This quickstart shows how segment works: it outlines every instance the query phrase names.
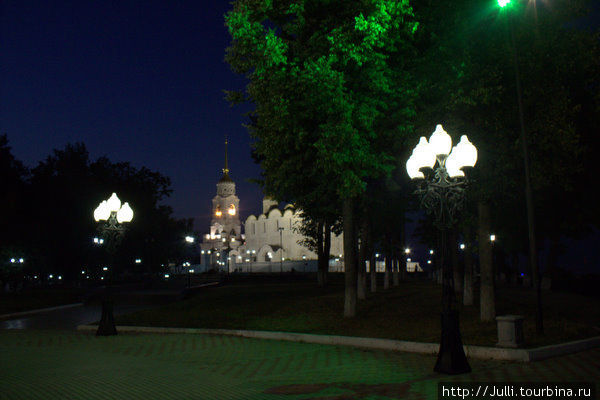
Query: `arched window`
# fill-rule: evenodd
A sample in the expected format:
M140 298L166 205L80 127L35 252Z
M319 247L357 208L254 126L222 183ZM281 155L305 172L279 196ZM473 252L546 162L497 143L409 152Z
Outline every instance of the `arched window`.
M220 217L222 216L222 212L221 211L220 206L217 206L216 208L215 215L216 217Z
M235 205L231 204L229 207L228 212L228 214L232 216L236 215L236 209Z

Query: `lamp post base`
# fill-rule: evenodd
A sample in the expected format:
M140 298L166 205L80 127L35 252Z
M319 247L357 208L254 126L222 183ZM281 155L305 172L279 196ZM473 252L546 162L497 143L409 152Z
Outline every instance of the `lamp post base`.
M458 312L453 310L442 311L441 318L441 323L442 329L440 346L437 361L433 371L445 374L461 374L471 372L463 347L459 327L459 323Z
M117 332L114 320L113 311L113 306L112 301L108 300L102 300L102 313L101 318L98 329L95 336L106 336L117 335Z

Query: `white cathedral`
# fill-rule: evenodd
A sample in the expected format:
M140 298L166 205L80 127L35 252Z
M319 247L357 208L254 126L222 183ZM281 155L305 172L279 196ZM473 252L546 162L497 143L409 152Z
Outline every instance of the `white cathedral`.
M239 199L235 193L235 182L230 178L227 160L227 146L226 148L223 175L217 184L217 193L212 202L212 218L210 226L210 233L204 235L203 241L200 245L202 263L205 269L211 268L222 270L252 272L270 272L282 270L288 271L316 268L317 254L300 244L304 238L297 229L302 223L299 213L290 203L280 210L276 201L264 197L262 213L258 216L250 215L244 223L244 233L242 233L242 225L239 215ZM336 235L332 233L330 253L332 257L332 266L340 265L343 257L343 235Z

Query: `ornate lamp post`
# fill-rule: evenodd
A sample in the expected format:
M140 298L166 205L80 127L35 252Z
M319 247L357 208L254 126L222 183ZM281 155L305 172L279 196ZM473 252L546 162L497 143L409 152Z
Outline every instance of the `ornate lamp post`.
M470 372L470 367L465 356L460 335L458 313L454 308L453 272L451 263L445 262L447 230L454 226L457 220L457 215L464 205L466 178L462 169L466 167L473 167L477 159L477 150L469 141L467 136L463 135L459 143L453 147L451 138L444 130L439 124L428 141L422 136L406 164L407 171L412 180L419 180L419 187L416 192L421 198L421 205L428 213L433 215L435 225L441 232L441 258L443 282L442 301L442 331L440 347L434 371L443 373L456 374Z
M94 211L93 215L96 222L103 222L99 227L101 234L107 243L106 248L112 261L118 245L122 239L124 231L123 223L129 223L133 218L133 211L127 202L122 204L116 193L112 193L111 197L107 200L102 201ZM112 302L106 293L102 301L102 314L99 326L96 335L103 336L116 335L117 333L114 321Z

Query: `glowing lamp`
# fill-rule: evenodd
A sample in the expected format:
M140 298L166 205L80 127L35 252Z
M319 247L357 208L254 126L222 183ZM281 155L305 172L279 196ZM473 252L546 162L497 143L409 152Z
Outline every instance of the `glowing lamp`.
M445 162L445 166L448 174L451 178L464 177L464 172L460 169L463 165L460 165L459 156L455 146Z
M416 158L415 158L413 154L407 161L406 166L407 172L410 178L413 179L422 179L425 177L423 173L419 170L418 162Z
M189 243L194 243L195 239L194 237L190 236L186 236L185 239L186 242Z
M432 134L429 140L430 151L436 155L447 155L450 153L452 146L452 142L451 138L448 134L443 128L441 124L438 124L435 130Z
M121 202L116 193L112 193L111 197L109 198L107 202L108 208L111 212L117 212L120 210L121 206Z
M474 167L477 161L477 150L475 146L469 141L466 135L462 135L460 140L453 151L457 151L457 158L461 167Z
M101 220L107 220L110 216L111 212L106 200L103 200L99 205L94 211L94 218L96 222L97 222Z
M498 4L500 8L504 8L506 6L510 3L510 0L497 0Z
M432 169L435 164L436 160L436 155L433 151L432 148L425 137L420 137L420 141L414 149L412 154L416 157L418 168L428 167Z
M130 222L132 220L133 216L133 211L127 202L125 202L122 207L118 210L117 215L117 221L120 223L126 222Z

